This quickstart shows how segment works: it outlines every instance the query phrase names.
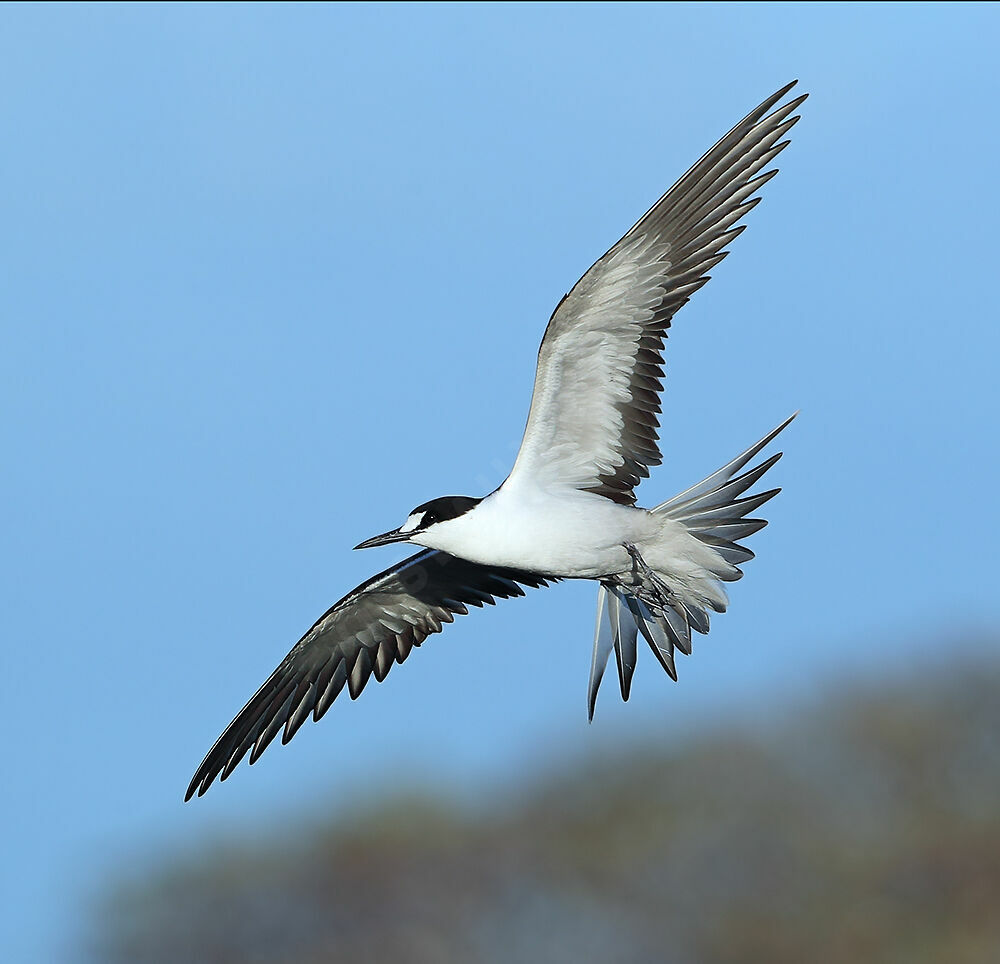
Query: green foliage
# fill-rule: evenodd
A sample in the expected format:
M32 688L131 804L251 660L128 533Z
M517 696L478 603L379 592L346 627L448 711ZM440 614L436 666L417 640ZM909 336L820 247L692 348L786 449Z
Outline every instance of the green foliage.
M983 962L997 960L1000 933L1000 668L979 666L848 693L766 725L726 730L668 754L648 746L622 749L616 758L550 778L517 804L491 812L455 812L441 803L399 797L352 820L272 843L252 841L223 856L157 870L149 880L123 884L108 903L100 959L126 962L486 962L852 962Z

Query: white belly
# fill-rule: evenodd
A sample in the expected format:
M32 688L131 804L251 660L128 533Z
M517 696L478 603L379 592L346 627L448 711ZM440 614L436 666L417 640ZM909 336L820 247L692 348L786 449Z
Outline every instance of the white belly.
M512 490L503 487L466 514L413 537L414 542L451 553L479 564L526 570L565 577L592 578L627 571L632 563L622 544L629 542L642 550L642 544L654 538L660 527L659 521L645 510L619 505L603 497L571 489L555 492L520 486Z

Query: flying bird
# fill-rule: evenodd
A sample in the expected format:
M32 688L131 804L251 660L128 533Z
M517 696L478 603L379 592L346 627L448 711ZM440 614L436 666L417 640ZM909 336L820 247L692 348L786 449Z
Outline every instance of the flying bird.
M345 687L355 700L373 675L379 682L429 636L468 611L566 578L598 581L597 620L588 690L588 715L592 720L598 688L613 649L622 697L628 699L640 635L667 673L676 681L675 651L690 655L692 634L709 632L709 613L726 610L725 584L743 576L739 566L755 555L741 543L767 523L750 515L779 492L777 488L746 495L781 456L780 452L745 468L789 423L794 415L704 480L651 510L636 506L635 488L661 460L658 438L664 342L674 315L709 278L708 272L727 255L727 247L743 230L742 218L761 200L758 191L778 172L768 166L784 148L805 94L785 101L795 81L763 101L701 157L572 288L552 313L541 343L530 409L521 446L508 479L484 498L449 496L418 505L398 528L360 543L359 549L406 541L423 549L363 583L325 612L296 644L218 739L192 777L185 799L204 794L217 777L224 781L247 754L252 765L280 731L286 744L310 715L318 722Z

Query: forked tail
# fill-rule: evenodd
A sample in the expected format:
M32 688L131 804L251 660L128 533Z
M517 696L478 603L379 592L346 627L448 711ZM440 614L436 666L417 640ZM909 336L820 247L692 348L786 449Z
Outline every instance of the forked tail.
M611 652L615 651L622 698L627 701L637 657L637 639L641 634L667 673L676 681L674 649L691 654L691 629L705 635L709 630L709 610L725 612L727 598L720 583L737 580L743 575L739 565L753 558L755 554L739 542L768 525L766 520L746 517L781 491L777 487L745 498L740 497L782 457L780 451L742 474L737 474L796 417L796 412L763 438L707 478L651 510L683 525L689 534L710 550L701 592L697 594L667 585L666 605L657 606L627 591L627 587L605 580L599 588L597 619L588 694L588 719L593 718L597 692Z

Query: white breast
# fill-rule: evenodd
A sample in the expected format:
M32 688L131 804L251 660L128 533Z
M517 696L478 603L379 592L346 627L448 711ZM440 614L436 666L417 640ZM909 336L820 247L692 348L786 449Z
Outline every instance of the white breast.
M624 542L641 543L655 531L658 522L645 510L619 505L603 497L571 488L561 489L558 493L528 484L505 485L485 499L470 512L418 534L411 541L442 550L480 564L520 569L566 577L592 578L626 570L631 563L622 546Z

